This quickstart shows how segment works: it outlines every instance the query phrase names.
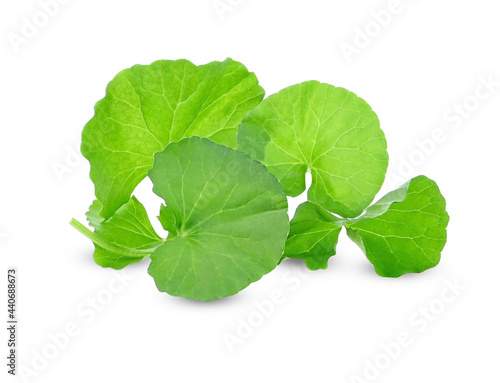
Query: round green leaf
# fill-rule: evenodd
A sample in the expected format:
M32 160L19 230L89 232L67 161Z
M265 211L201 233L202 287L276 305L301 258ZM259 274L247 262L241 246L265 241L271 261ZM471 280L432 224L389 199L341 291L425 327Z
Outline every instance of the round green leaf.
M149 174L154 186L153 191L165 200L166 205L161 208L160 218L163 226L169 229L169 235L166 241L151 254L151 264L148 271L160 291L194 300L209 301L235 294L275 268L281 258L289 229L286 197L280 183L266 168L246 155L203 138L194 137L170 144L164 151L155 154L155 163Z
M107 220L122 205L128 201L135 188L146 175L153 165L153 154L162 150L171 142L192 136L210 137L213 141L236 148L237 128L247 112L260 103L265 94L255 75L247 70L243 64L227 58L224 62L212 62L205 65L197 66L186 60L161 60L148 65L137 65L122 71L108 84L105 98L96 103L94 116L83 129L81 151L91 164L90 176L95 185L95 194L104 207L100 213Z
M336 248L338 241L344 222L345 221L331 214L316 204L310 202L306 202L298 206L295 215L290 223L290 232L286 244L284 256L290 258L302 259L310 270L326 269L328 265L328 259L332 256L336 254Z
M312 184L308 192L308 199L331 212L347 217L356 217L372 202L383 183L388 163L387 144L377 116L366 102L348 90L312 81L289 87L269 97L247 115L242 122L238 135L238 148L264 164L282 183L287 195L296 196L305 191L305 173L310 170L312 177Z
M440 262L441 252L446 244L447 236L446 229L450 218L446 210L446 202L435 182L424 176L419 176L391 192L369 208L363 216L346 223L347 234L364 252L369 260L374 266L377 274L387 277L398 277L407 273L419 273L436 266Z

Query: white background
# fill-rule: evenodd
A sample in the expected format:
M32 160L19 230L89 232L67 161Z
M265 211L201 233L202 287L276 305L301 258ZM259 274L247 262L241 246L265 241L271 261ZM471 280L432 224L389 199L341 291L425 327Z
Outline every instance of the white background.
M72 0L60 6L34 36L27 39L16 49L9 39L21 34L26 19L44 22L39 1L2 1L0 8L1 41L0 80L0 159L2 185L0 203L0 286L5 286L8 267L19 268L19 363L37 374L24 380L32 382L135 382L139 381L204 382L380 382L389 383L498 381L499 350L498 269L498 199L500 64L498 6L493 0L460 1L402 0L387 25L377 28L374 13L388 9L390 1L221 0L232 10L216 12L213 0L183 1ZM71 217L81 220L94 195L87 161L71 153L79 149L81 129L92 116L94 103L103 97L106 85L120 69L161 59L187 58L199 65L228 57L242 62L257 75L268 95L292 84L311 79L346 87L365 99L378 114L389 143L391 177L383 193L412 176L423 173L437 181L446 198L450 215L449 238L439 266L422 274L392 279L379 278L360 250L342 233L337 253L326 271L306 272L299 262L287 262L236 296L210 303L193 302L159 293L146 271L149 261L128 268L126 286L111 296L107 286L121 287L114 272L92 263L93 244L69 225ZM268 301L276 290L282 294L281 303L231 351L223 334L237 336L240 323L262 319L254 303ZM371 36L357 52L348 58L341 49L343 43L353 45L359 30L368 28ZM413 342L389 357L380 344L391 344L405 331ZM416 143L434 138L441 128L446 136L423 154ZM498 83L488 92L480 88L481 101L476 98L476 89L489 78ZM111 299L97 311L89 309L87 299ZM7 332L0 332L1 360L5 360ZM383 371L366 376L369 363L383 364ZM458 118L452 108L465 102L469 112ZM151 217L157 213L158 200L146 201ZM1 292L0 317L6 317L6 293ZM425 320L418 310L430 307L431 317ZM0 381L7 381L6 366L1 362ZM139 193L149 196L150 185L143 184ZM448 284L460 284L457 293L447 291ZM71 337L61 335L69 325ZM440 300L444 291L447 303Z

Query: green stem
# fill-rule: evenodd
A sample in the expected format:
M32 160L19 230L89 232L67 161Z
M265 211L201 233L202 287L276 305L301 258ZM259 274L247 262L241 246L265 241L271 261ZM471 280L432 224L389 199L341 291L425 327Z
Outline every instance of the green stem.
M94 242L95 245L97 245L107 251L120 255L128 257L137 258L145 258L149 256L156 248L156 247L149 248L145 249L133 249L126 247L107 241L100 236L93 232L84 225L75 219L72 219L70 224L82 234Z

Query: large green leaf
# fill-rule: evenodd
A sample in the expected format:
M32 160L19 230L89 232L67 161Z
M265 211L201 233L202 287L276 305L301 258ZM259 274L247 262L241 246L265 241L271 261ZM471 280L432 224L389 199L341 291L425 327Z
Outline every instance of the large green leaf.
M90 176L95 185L96 196L103 204L101 215L108 219L120 206L128 201L133 191L152 166L154 153L161 151L171 142L194 135L208 137L216 142L236 148L236 135L239 124L248 111L260 103L264 95L255 75L247 70L243 64L228 59L223 62L213 62L199 67L186 60L171 61L161 60L148 65L137 65L121 72L108 84L105 97L95 105L95 115L83 129L81 152L91 163Z
M285 89L265 100L245 117L241 125L238 136L238 148L264 164L282 183L288 196L297 196L305 190L305 173L309 169L312 175L312 184L308 192L308 199L326 209L344 217L357 217L373 200L383 182L388 163L388 157L385 138L376 115L367 103L348 90L313 81L309 81Z
M102 208L102 204L97 200L92 204L87 215L90 226L94 227L94 233L76 220L72 220L71 224L83 234L93 241L95 246L94 259L96 263L103 267L110 267L116 269L121 269L131 264L137 263L147 257L160 245L164 242L156 233L153 228L148 217L144 206L133 196L128 202L120 207L111 218L105 220L98 214Z
M328 259L336 253L336 247L339 235L343 226L343 220L336 217L314 203L306 202L299 206L291 222L289 238L286 243L284 256L290 258L296 258L304 260L308 268L312 270L323 269L327 268Z
M447 236L446 229L449 219L446 209L446 202L435 182L424 176L419 176L382 198L379 202L368 208L365 215L346 223L348 236L363 250L379 275L389 277L397 277L407 273L416 273L424 271L437 265L440 260L441 252L445 245Z
M161 220L164 227L170 230L167 240L152 253L149 273L154 279L159 290L177 296L204 301L208 301L235 294L276 267L282 255L289 228L286 196L278 180L263 166L246 155L203 138L194 137L170 144L163 152L156 153L154 168L148 173L154 184L153 191L165 200L166 204L161 210Z

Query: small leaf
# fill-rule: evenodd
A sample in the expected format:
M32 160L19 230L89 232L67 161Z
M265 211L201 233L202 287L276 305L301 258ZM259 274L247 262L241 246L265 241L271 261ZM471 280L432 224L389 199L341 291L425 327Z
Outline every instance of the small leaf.
M329 213L319 206L310 202L305 202L298 207L294 217L291 222L290 232L285 249L285 257L292 258L303 259L310 270L326 269L328 260L330 257L336 254L336 247L339 235L343 226L343 220L340 219Z
M424 176L419 176L387 195L374 205L367 209L366 214L346 224L347 234L365 253L379 275L387 277L398 277L406 273L416 273L424 271L439 264L441 252L445 245L447 236L446 229L449 219L446 209L446 202L435 182Z
M86 214L87 220L88 221L90 226L94 228L94 229L101 228L101 224L106 220L100 215L100 213L103 207L102 203L98 200L94 200Z
M94 233L77 221L72 219L72 225L83 234L93 241L95 246L94 259L96 263L103 267L110 267L114 269L121 269L129 265L139 262L150 255L163 241L156 233L153 228L148 217L144 206L133 196L126 204L122 205L118 211L108 220L104 220L99 214L102 204L96 200L91 206L87 215L90 226L95 227Z
M269 97L247 115L242 122L238 135L238 148L264 164L282 183L287 195L294 197L305 191L305 173L310 169L312 176L312 184L308 192L308 199L329 211L344 217L358 217L373 200L383 183L388 163L387 144L377 116L366 102L348 90L312 81L289 87Z
M263 166L244 154L206 139L192 137L171 144L162 152L156 154L154 168L148 173L154 185L153 191L165 200L166 206L161 209L161 220L163 225L171 230L166 241L151 254L151 264L148 271L153 278L159 290L173 295L201 301L208 301L235 294L275 268L281 258L289 228L286 197L278 180Z
M224 62L213 62L199 67L186 60L171 61L161 60L148 65L137 65L121 72L108 84L105 97L95 105L95 115L83 129L81 151L91 164L90 176L95 185L96 198L104 204L100 215L107 219L123 204L127 202L136 187L152 167L154 153L161 151L171 142L194 135L208 137L216 142L236 148L237 128L247 112L260 103L264 95L255 75L247 70L243 64L227 58Z

